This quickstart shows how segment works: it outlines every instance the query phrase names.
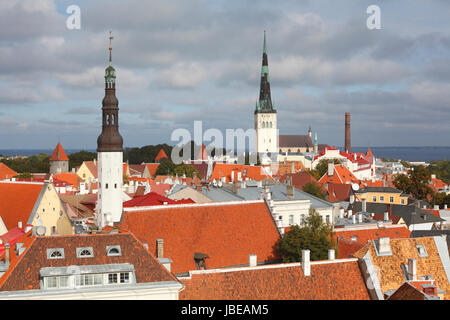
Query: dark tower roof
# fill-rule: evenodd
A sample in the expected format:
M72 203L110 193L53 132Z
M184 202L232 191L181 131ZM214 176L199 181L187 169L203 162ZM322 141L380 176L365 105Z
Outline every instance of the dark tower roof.
M109 52L110 50L109 65L105 70L105 95L102 102L102 132L97 140L97 152L123 152L123 139L120 134L118 129L119 115L118 101L115 95L115 78L116 80L115 70L112 64L112 47L110 43ZM114 38L110 36L110 42Z
M272 104L270 86L269 76L268 61L266 41L266 33L264 30L264 40L263 51L262 64L261 73L260 94L259 101L256 105L255 113L277 113Z

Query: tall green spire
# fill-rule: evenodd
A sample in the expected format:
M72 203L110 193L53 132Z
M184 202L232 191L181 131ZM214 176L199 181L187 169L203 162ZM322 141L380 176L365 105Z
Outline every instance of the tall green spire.
M260 93L259 102L255 110L255 113L263 112L266 113L274 113L276 112L273 106L271 98L270 85L269 75L268 62L267 47L266 36L266 32L264 29L263 55L262 60L261 74Z

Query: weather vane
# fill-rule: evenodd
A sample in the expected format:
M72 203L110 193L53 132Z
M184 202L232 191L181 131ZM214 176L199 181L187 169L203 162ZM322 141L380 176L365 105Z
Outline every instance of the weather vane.
M110 64L112 60L111 54L112 50L112 39L114 39L114 37L112 35L112 31L109 31L110 35L109 39L110 43L109 49L110 53Z

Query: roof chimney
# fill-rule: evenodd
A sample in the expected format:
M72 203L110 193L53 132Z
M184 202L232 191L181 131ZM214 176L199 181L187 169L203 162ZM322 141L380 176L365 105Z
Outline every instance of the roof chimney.
M294 174L295 174L295 165L293 161L291 164L291 173Z
M335 260L335 250L333 249L329 249L328 252L328 260Z
M417 266L416 261L417 260L409 258L411 259L408 259L408 280L413 281L417 280Z
M310 250L302 250L302 261L301 265L305 276L309 276L311 275L310 254Z
M358 215L358 223L362 223L363 221L363 215L364 214L360 213Z
M390 238L388 237L383 237L378 239L378 251L379 255L392 255L391 249L390 246Z
M294 187L291 185L287 185L286 188L286 195L289 197L294 197Z
M367 212L367 207L366 203L367 205L367 201L364 197L364 199L362 199L362 212Z
M446 204L444 204L444 209L447 210L448 209L448 205Z
M249 265L250 267L254 267L257 266L257 255L251 254L249 256Z
M389 219L389 212L385 212L384 215L384 221L388 221Z
M163 246L164 242L163 239L160 238L156 240L157 244L157 258L163 258Z
M344 210L342 207L339 211L339 218L342 219L344 218Z
M5 264L8 264L10 261L10 247L9 243L5 243Z
M350 153L351 149L350 140L351 140L350 133L350 114L351 113L347 112L345 114L345 151L346 153Z
M350 208L348 211L348 217L350 218L352 215L352 211Z
M334 163L331 159L328 163L328 176L333 176L334 172Z
M19 221L18 224L18 228L22 229L23 228L22 225L22 221Z
M356 224L356 214L351 216L352 218L352 223L355 224Z

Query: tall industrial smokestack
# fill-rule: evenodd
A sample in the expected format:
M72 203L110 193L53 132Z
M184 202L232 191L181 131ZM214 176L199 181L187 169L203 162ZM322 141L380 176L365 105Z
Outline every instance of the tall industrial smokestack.
M351 113L347 112L345 114L345 151L346 153L350 153L351 152L350 135L350 114Z

